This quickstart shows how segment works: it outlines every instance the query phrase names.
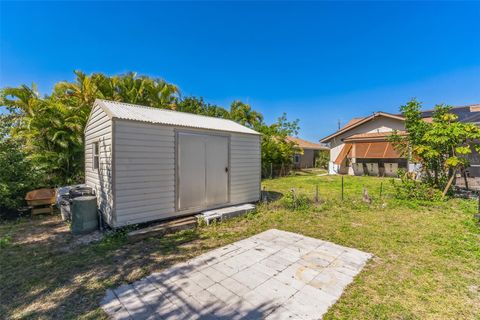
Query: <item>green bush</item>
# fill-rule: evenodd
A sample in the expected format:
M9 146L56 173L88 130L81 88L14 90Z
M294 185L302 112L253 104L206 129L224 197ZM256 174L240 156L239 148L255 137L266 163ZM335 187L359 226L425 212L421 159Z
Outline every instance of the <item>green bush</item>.
M0 237L0 248L4 248L11 244L12 240L11 236L9 235L4 235L6 236Z
M315 160L315 167L317 168L328 169L328 165L330 157L329 151L325 151L321 150L323 151L319 151L318 157Z
M0 210L5 209L15 210L24 204L24 198L26 193L38 187L41 173L33 167L32 163L22 149L19 142L9 136L7 132L8 125L11 125L11 117L1 115L0 120Z
M296 192L292 190L292 191L286 194L282 199L282 205L286 208L290 210L306 210L311 208L313 202L314 201L304 194L296 194Z
M432 187L426 183L418 181L414 179L406 172L402 170L399 170L400 183L395 182L392 178L392 183L394 187L395 191L395 198L402 200L410 200L433 201L439 201L443 199L441 191Z

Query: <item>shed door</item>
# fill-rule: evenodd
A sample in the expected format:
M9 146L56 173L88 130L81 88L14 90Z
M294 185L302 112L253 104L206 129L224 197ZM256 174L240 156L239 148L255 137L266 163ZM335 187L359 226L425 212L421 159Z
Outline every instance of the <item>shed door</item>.
M206 153L207 157L206 168L206 205L211 206L226 203L228 202L228 172L229 168L228 149L228 138L223 136L206 136Z
M223 204L228 202L228 137L187 133L178 133L178 179L177 183L178 201L178 210L195 209L201 209L215 205Z
M204 137L200 135L188 134L178 134L178 185L177 189L178 195L178 205L179 209L186 209L204 206L206 185L205 184L205 158L206 152L204 144Z

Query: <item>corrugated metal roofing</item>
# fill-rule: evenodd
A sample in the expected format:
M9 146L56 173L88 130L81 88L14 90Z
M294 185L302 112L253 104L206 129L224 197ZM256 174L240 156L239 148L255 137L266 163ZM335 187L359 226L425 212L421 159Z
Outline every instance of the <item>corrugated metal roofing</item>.
M258 132L239 124L231 120L224 119L194 114L169 110L155 108L119 102L97 99L95 103L102 107L110 117L114 118L162 124L176 126L204 129L251 134L259 134Z

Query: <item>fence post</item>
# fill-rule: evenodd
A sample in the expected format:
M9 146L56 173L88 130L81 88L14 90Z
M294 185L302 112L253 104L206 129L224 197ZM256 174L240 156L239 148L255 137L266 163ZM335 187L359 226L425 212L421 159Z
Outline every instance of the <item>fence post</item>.
M316 185L315 196L315 202L317 202L317 204L319 200L318 197L318 184Z
M270 163L270 179L274 178L273 177L273 163Z
M367 203L369 204L371 203L371 199L368 194L368 191L364 186L363 191L363 195L362 200Z
M469 191L469 187L467 174L465 170L463 170L463 174L465 186L466 190Z
M342 174L341 179L341 199L343 202L344 198L344 177Z

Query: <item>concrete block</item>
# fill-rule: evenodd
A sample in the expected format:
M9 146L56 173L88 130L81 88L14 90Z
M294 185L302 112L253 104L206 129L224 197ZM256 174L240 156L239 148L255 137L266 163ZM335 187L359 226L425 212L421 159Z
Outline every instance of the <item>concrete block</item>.
M236 296L232 291L231 291L226 288L222 285L218 283L217 283L207 289L206 290L212 294L220 300L227 303L231 300L237 297Z

